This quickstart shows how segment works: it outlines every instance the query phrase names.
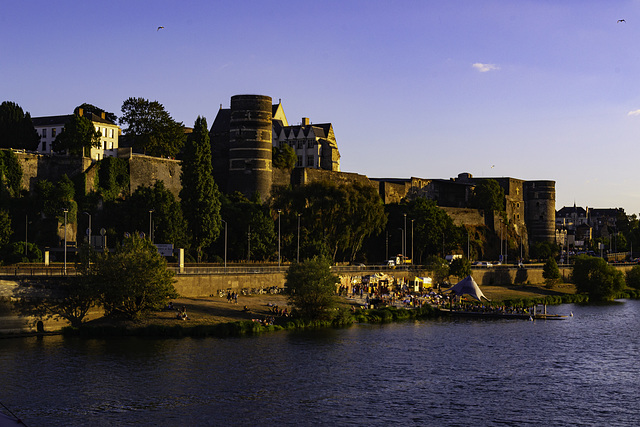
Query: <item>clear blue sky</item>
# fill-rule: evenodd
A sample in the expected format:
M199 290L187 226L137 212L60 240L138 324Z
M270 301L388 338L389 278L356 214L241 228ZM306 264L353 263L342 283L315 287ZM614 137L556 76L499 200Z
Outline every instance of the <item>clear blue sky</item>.
M476 176L509 176L528 180L543 179L556 180L557 206L624 207L628 214L640 212L640 183L637 166L640 137L640 1L562 0L508 1L372 0L256 1L3 1L0 7L0 98L16 102L33 116L67 114L84 101L119 115L122 102L130 96L160 101L174 118L190 127L199 114L212 123L220 104L228 108L231 95L253 93L281 99L290 124L308 116L315 123L332 122L340 148L342 170L377 177L449 178L466 171Z

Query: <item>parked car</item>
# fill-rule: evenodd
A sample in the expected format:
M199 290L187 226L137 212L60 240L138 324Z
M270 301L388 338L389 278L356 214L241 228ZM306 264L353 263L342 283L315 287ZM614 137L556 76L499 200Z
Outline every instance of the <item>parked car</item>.
M481 267L491 267L494 265L490 262L484 261L477 261L473 263L474 266Z

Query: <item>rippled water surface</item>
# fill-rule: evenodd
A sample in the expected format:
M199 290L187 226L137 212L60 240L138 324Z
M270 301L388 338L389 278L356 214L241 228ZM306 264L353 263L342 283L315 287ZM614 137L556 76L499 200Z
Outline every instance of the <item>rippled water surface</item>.
M566 305L549 308L552 312L575 315L563 321L481 320L441 320L294 333L286 332L239 339L132 339L88 340L54 337L0 340L0 367L3 378L0 399L31 426L80 425L298 425L321 424L352 425L618 425L640 425L640 391L638 362L640 355L640 301L626 301L620 304L588 307Z

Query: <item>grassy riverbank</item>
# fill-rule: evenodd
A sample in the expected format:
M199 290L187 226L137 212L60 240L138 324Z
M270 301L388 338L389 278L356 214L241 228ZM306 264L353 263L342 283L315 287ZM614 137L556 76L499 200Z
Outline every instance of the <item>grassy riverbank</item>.
M439 315L437 310L427 307L420 309L385 308L372 310L358 310L353 314L349 299L341 298L336 319L332 321L306 323L292 318L275 316L274 325L264 325L259 322L274 315L273 310L276 306L281 309L290 308L284 295L262 294L264 295L239 296L237 304L228 302L226 298L213 297L205 298L179 298L173 301L176 309L186 308L189 320L178 320L175 309L156 312L136 322L113 320L93 315L91 320L79 329L65 328L64 334L91 337L122 336L177 337L189 336L194 337L223 337L249 335L269 331L347 325L353 322L368 323L378 323L434 317ZM542 285L481 286L482 291L493 304L502 304L516 306L522 305L527 306L537 303L555 304L587 301L584 296L575 294L575 287L571 284L559 284L549 289ZM637 292L626 297L637 298Z
M66 333L74 335L89 336L153 336L170 337L193 336L197 337L210 336L224 337L259 333L267 331L349 324L354 321L364 323L375 323L433 317L438 315L436 311L430 307L411 310L388 308L351 312L351 301L342 298L339 307L339 314L334 321L307 323L287 317L275 317L274 325L265 326L258 322L273 315L273 307L292 309L287 305L286 296L279 294L265 294L261 295L239 296L237 304L228 302L226 298L213 297L205 298L179 298L174 301L174 307L178 309L185 307L190 320L180 320L176 318L176 311L162 311L153 313L137 322L123 321L115 321L111 319L99 318L90 321L80 329L67 328ZM568 284L560 284L550 289L540 286L531 285L499 286L482 286L483 293L493 302L527 300L575 294L575 286Z

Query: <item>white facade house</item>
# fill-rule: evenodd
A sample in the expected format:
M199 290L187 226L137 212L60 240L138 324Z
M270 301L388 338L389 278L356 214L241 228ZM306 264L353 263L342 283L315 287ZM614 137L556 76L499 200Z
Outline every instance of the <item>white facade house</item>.
M90 113L85 116L92 121L96 130L101 133L100 144L100 148L92 147L90 151L90 158L94 160L100 160L106 157L116 157L118 150L118 140L121 130L119 126L106 119L104 113L100 116ZM33 125L40 137L40 143L36 152L43 154L52 154L52 145L55 140L57 135L62 131L72 115L63 115L61 116L56 116L36 117L32 119ZM78 114L83 117L83 110L79 108Z
M284 121L279 120L274 117L273 124L272 139L274 147L280 147L285 144L289 145L296 153L298 159L295 167L303 167L321 169L336 171L340 171L340 158L335 137L331 123L319 124L311 124L309 118L302 118L301 125L290 126Z

